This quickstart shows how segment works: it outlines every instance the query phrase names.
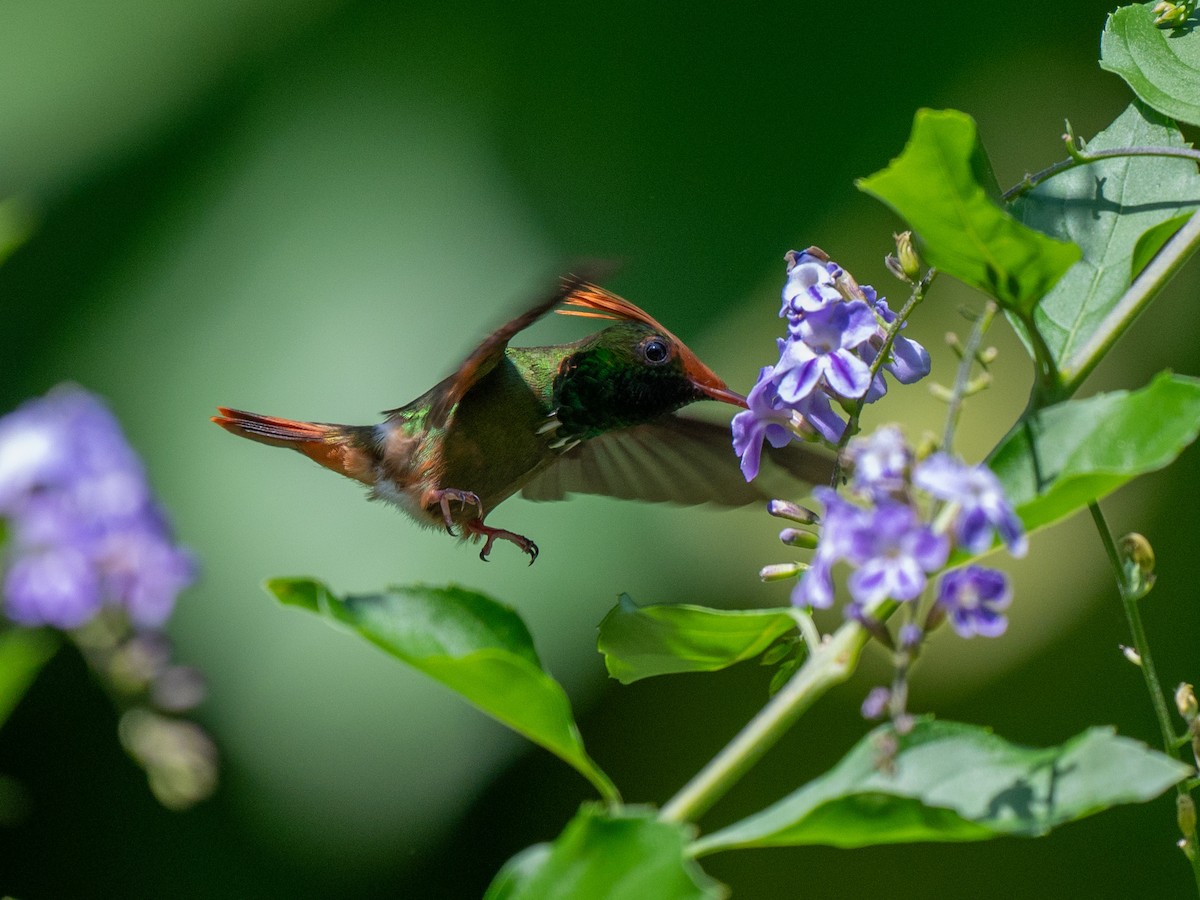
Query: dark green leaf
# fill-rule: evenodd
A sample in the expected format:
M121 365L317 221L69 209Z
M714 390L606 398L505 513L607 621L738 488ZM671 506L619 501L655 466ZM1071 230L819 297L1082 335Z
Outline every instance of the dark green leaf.
M534 845L513 858L501 871L485 894L485 900L579 900L585 898L653 898L657 900L710 900L727 896L726 889L706 875L686 852L691 828L657 821L652 810L629 807L610 812L595 804L584 806L552 845Z
M609 674L625 684L655 675L718 670L761 654L778 638L797 627L790 609L758 610L720 610L691 605L657 605L638 607L628 595L622 594L618 603L601 622L598 647L604 655Z
M43 667L55 653L60 643L56 634L48 629L28 629L17 627L11 627L0 633L0 726L4 723Z
M1141 100L1160 112L1177 120L1200 126L1200 92L1196 87L1200 80L1200 32L1194 27L1183 29L1162 29L1154 25L1153 1L1145 4L1122 7L1109 16L1102 38L1100 66L1121 76Z
M1137 311L1115 318L1108 316L1144 265L1200 204L1200 179L1195 162L1178 158L1131 156L1102 160L1059 173L1013 203L1012 213L1031 228L1077 244L1084 254L1036 307L1033 321L1065 382L1077 382L1090 371L1103 352L1132 321ZM1131 146L1186 147L1177 127L1135 102L1086 146L1092 152Z
M1115 735L1111 728L1092 728L1058 747L1035 749L1014 745L976 725L920 719L910 734L897 738L897 750L889 765L879 766L882 742L895 738L890 725L875 729L855 746L832 770L761 812L698 841L693 849L699 854L740 847L820 844L845 847L924 841L958 841L981 840L1003 835L1040 836L1057 826L1120 804L1150 800L1192 773L1191 768L1136 741Z
M1068 401L1043 409L1027 421L1027 428L1015 430L995 451L988 463L999 477L1018 514L1029 530L1057 521L1108 494L1136 476L1165 467L1196 438L1200 423L1200 379L1162 373L1143 389L1134 392L1120 391L1097 395L1088 399Z
M319 581L300 578L282 578L269 581L267 587L281 602L313 611L356 632L389 653L454 690L484 712L559 756L591 781L605 798L616 799L618 794L611 781L586 754L564 690L542 668L525 625L514 610L483 595L455 587L439 588L421 586L393 587L379 594L336 597Z
M905 219L920 241L922 255L930 265L995 297L1006 308L1028 317L1037 302L1080 256L1078 248L1040 234L1017 221L999 206L999 191L972 119L959 111L918 110L912 132L902 154L881 171L856 182L859 188L883 201Z

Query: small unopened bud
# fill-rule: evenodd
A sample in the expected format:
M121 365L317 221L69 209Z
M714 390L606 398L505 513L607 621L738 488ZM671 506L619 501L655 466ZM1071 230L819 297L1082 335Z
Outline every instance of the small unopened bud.
M901 649L910 651L919 646L924 637L924 631L920 626L914 623L906 623L899 628L898 635L899 644Z
M1177 4L1162 0L1151 10L1156 16L1154 22L1156 26L1173 28L1182 27L1187 21L1189 14L1188 3L1182 3Z
M875 720L882 718L886 711L891 697L890 692L886 687L878 686L871 689L861 706L861 713L864 719Z
M989 365L997 359L999 352L995 346L990 346L980 351L978 355L979 362L984 365Z
M810 531L792 528L786 528L781 531L779 536L782 543L786 545L799 547L805 549L812 549L816 547L818 542L818 535Z
M1177 709L1181 717L1190 724L1197 718L1198 708L1197 699L1192 685L1186 682L1180 684L1175 691L1174 697Z
M1119 547L1129 585L1135 597L1139 599L1149 592L1155 581L1155 557L1152 547L1147 539L1139 533L1130 533L1121 538Z
M770 515L791 520L801 524L811 525L819 523L819 517L814 511L787 501L775 499L768 502L767 510Z
M1134 648L1121 644L1119 648L1126 659L1131 663L1139 667L1142 667L1142 661L1139 653Z
M914 282L919 279L921 271L921 261L913 245L911 231L905 231L894 235L896 246L896 255L901 269L905 276L906 280Z
M908 279L904 272L898 259L894 254L888 254L884 259L885 266L892 275L901 281L908 282Z
M773 582L785 580L795 577L809 567L799 563L788 563L786 564L773 564L765 566L760 570L759 577L763 582Z
M1179 793L1177 797L1177 820L1179 828L1185 839L1190 839L1194 835L1197 821L1197 813L1195 804L1190 795L1186 793Z

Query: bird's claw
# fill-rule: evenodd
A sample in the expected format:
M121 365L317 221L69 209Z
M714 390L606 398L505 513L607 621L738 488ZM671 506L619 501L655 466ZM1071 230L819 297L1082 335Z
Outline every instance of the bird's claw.
M477 509L476 519L482 519L485 511L477 493L451 488L435 490L430 498L431 503L435 502L439 504L447 533L452 536L456 536L453 528L454 522L450 507L451 502L458 501L461 510L473 506Z
M467 522L464 527L468 533L485 536L485 543L479 554L481 560L487 563L494 543L497 538L507 540L515 544L524 552L530 556L529 566L536 561L539 554L539 549L533 541L523 536L504 529L493 528L484 524L479 518Z

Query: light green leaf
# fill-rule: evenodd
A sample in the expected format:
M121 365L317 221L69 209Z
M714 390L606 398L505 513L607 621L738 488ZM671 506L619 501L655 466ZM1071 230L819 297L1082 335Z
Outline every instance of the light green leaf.
M995 297L1002 306L1027 318L1036 303L1081 256L1078 248L1046 236L1018 222L999 205L999 190L972 118L959 111L918 110L911 135L903 151L887 168L857 182L858 187L889 205L910 225L920 242L921 254L930 265Z
M1013 202L1012 213L1028 226L1080 246L1083 256L1034 309L1034 324L1068 386L1081 380L1133 319L1137 312L1114 319L1108 316L1141 269L1200 204L1200 178L1194 161L1177 158L1136 156L1105 159L1062 172ZM1131 146L1186 147L1186 143L1173 124L1135 102L1086 146L1092 152Z
M1122 7L1109 16L1102 36L1100 66L1123 78L1140 99L1158 111L1179 121L1200 125L1200 44L1200 32L1194 27L1182 29L1162 29L1155 25L1154 1L1148 3Z
M601 623L597 649L604 654L608 673L625 685L654 675L718 670L758 655L780 637L797 627L791 610L720 610L691 605L657 605L638 607L627 594L622 594L618 602Z
M979 726L919 719L911 733L896 738L889 724L876 729L860 741L833 769L761 812L698 841L693 849L699 854L741 847L787 846L816 844L850 847L923 841L972 841L1007 835L1033 837L1045 834L1053 828L1120 804L1148 801L1191 774L1193 769L1136 741L1116 735L1111 728L1091 728L1058 747L1035 749L1012 744ZM882 743L893 738L899 743L889 765L880 765Z
M335 597L323 583L305 578L281 578L268 581L267 587L281 602L310 610L357 633L394 656L456 691L477 708L557 755L589 779L605 798L615 800L620 796L611 781L586 754L564 690L541 666L526 626L514 610L483 595L455 587L438 588L422 586L392 587L380 594Z
M29 629L17 627L10 627L0 633L0 727L4 723L26 692L40 671L58 649L60 642L56 634L48 629Z
M553 845L540 844L526 849L509 861L489 887L484 900L579 900L583 898L653 898L657 900L711 900L728 896L725 888L704 873L686 851L692 828L657 821L651 809L632 807L609 811L595 804L584 805Z
M1015 430L994 452L988 464L996 472L1019 516L1029 530L1057 521L1118 488L1136 476L1165 467L1196 438L1200 425L1200 379L1163 372L1144 388L1136 392L1118 391L1049 406L1027 420L1027 427Z

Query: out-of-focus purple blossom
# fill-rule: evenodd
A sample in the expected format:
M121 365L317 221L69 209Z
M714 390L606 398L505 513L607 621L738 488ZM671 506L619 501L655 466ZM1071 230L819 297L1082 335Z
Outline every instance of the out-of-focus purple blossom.
M984 465L969 466L943 452L933 455L918 465L913 474L913 484L935 497L959 505L959 511L954 524L956 543L974 554L980 554L990 549L995 531L1013 556L1020 557L1027 552L1027 541L1022 524L1015 513L994 473Z
M772 367L765 367L761 370L758 382L747 396L748 409L738 413L732 420L732 429L734 450L741 458L741 471L748 482L756 478L760 466L763 441L767 441L777 448L781 448L790 442L794 435L789 429L793 412L783 404L771 379Z
M867 514L863 509L847 501L831 488L821 487L814 490L813 496L822 506L824 511L821 520L821 536L809 568L803 575L791 594L791 603L799 607L826 608L832 606L834 599L834 588L832 580L832 567L838 560L846 558L853 548L857 531L862 527Z
M940 581L937 602L946 612L955 631L962 637L970 637L976 634L987 637L997 637L1006 630L1007 621L1002 612L1010 604L1011 594L1007 578L1001 572L972 564L945 574Z
M127 443L115 418L97 398L77 387L62 386L0 419L0 516L8 521L7 571L4 580L4 610L10 619L24 625L51 625L66 629L84 624L106 604L122 607L136 626L160 626L170 614L177 594L195 578L193 556L175 543L163 513L154 498L137 455Z
M861 714L864 719L873 720L882 718L886 711L892 695L887 687L877 686L870 690L861 707Z
M865 607L889 597L898 601L909 601L919 597L926 584L926 574L935 571L945 564L949 553L949 541L945 536L936 534L922 522L913 507L891 500L881 500L875 507L869 520L855 529L846 558L856 567L850 576L847 585L854 600Z
M847 449L847 454L853 466L853 486L871 497L899 493L906 486L912 461L912 452L899 428L891 425L878 429L867 437L857 437L851 441Z
M876 329L875 319L866 303L855 301L851 303L833 303L806 315L789 328L795 339L782 343L780 359L774 370L773 378L779 388L780 397L787 403L795 403L807 396L823 381L838 396L853 398L863 396L870 384L869 366L853 351L868 340Z

